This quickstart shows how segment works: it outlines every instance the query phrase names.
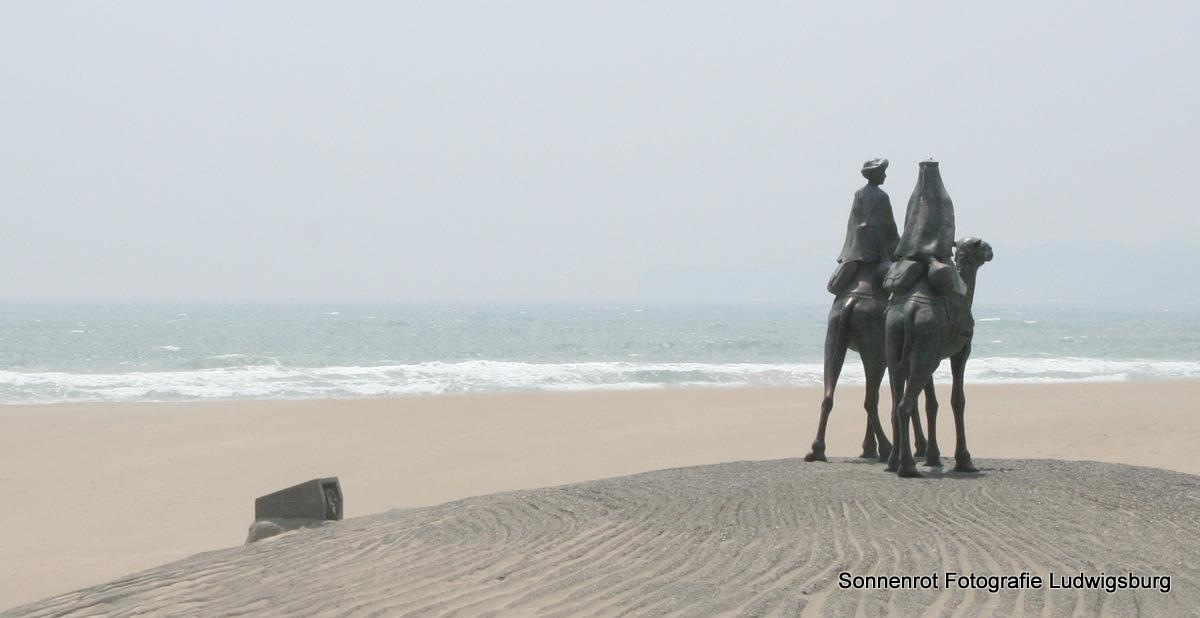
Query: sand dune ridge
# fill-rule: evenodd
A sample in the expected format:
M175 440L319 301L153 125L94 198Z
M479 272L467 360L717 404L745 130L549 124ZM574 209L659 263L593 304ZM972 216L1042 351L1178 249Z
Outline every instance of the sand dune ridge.
M98 586L11 610L8 615L60 616L156 614L167 615L410 615L533 612L550 616L583 613L657 615L677 613L755 615L801 612L810 615L945 612L966 615L988 610L1004 614L1185 614L1200 605L1200 533L1193 524L1200 500L1200 476L1106 463L1041 460L981 460L982 475L933 474L925 480L900 480L873 464L847 460L815 465L792 459L681 468L549 488L502 493L353 519L318 530L296 532L248 546L210 552ZM1138 591L1020 590L994 594L978 590L839 590L837 574L922 574L947 570L997 575L1098 572L1172 576L1172 592Z

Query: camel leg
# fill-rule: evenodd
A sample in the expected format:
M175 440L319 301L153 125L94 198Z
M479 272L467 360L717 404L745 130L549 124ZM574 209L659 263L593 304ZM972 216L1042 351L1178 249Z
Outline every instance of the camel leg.
M865 433L862 445L862 453L858 456L863 459L873 459L878 457L878 453L875 434L868 413L868 417L865 429ZM871 399L868 394L867 399Z
M971 346L969 342L963 349L950 358L953 378L952 395L951 401L956 429L955 471L971 473L979 472L972 462L966 443L964 420L965 403L964 382L965 365L971 351Z
M915 449L914 457L921 457L925 455L927 446L927 440L920 419L918 407L914 405L912 412L911 420L913 432L913 442ZM928 387L923 391L928 393Z
M903 324L899 322L894 322L889 310L885 329L885 352L888 378L891 395L891 412L892 448L889 454L885 471L890 472L896 472L899 467L899 446L901 438L901 429L907 429L899 425L899 403L902 399L906 377L905 365L902 361L905 336Z
M928 443L924 453L925 457L925 465L937 467L941 467L940 452L937 444L936 431L936 419L939 405L936 396L933 380L931 378L924 390L928 427Z
M827 461L825 453L826 446L825 441L827 422L833 406L833 397L847 351L846 330L845 325L846 319L842 317L853 309L853 298L838 311L831 311L828 322L825 344L824 383L824 393L821 405L818 430L810 451L805 457L805 461Z
M863 446L862 458L873 458L877 456L880 462L887 461L892 450L891 445L882 427L878 413L879 392L886 369L886 362L885 353L882 344L874 349L868 349L864 344L860 353L863 363L866 380L866 391L864 405L867 415L867 423ZM876 449L876 442L878 442L878 453ZM882 337L878 340L882 343Z
M900 424L899 404L903 397L906 378L906 373L899 367L893 368L889 367L888 374L892 398L891 422L892 428L892 446L885 471L896 472L900 465L900 446L902 438L906 438L907 426Z
M903 387L903 396L897 409L898 413L897 425L902 430L893 448L900 450L897 473L900 477L917 478L924 476L916 468L907 429L912 416L916 410L919 396L932 376L932 369L928 364L919 362L920 358L914 358ZM919 356L914 353L914 357Z

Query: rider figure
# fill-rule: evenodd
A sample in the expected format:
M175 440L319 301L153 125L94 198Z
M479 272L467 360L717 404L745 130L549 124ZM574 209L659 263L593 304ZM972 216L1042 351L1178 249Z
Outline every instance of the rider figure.
M889 197L880 187L886 179L887 159L876 158L864 163L861 172L868 182L855 193L847 228L844 245L837 262L857 261L862 262L890 261L899 241L898 234Z
M830 280L829 291L836 295L843 293L855 278L860 264L879 263L885 267L890 263L899 239L889 197L879 186L886 180L887 159L876 158L864 163L861 173L867 179L867 183L855 193L849 218L843 247L838 259L838 266Z
M918 180L907 206L904 228L895 252L896 260L911 260L924 265L935 290L942 293L949 291L965 293L965 285L952 265L955 229L954 206L941 178L937 161L929 160L920 162Z

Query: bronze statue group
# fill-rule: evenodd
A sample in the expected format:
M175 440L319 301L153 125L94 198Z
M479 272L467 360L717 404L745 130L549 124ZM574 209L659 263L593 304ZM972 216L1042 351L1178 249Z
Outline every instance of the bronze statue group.
M921 477L913 456L924 456L926 466L941 466L936 433L937 402L932 377L942 359L950 358L953 380L951 402L956 427L955 472L976 472L966 445L964 422L965 398L963 388L964 369L971 350L973 323L971 308L978 268L994 256L991 247L979 238L967 237L955 241L954 209L935 160L920 162L917 183L907 205L903 233L898 233L888 195L881 189L889 162L885 158L865 162L862 172L868 183L855 193L843 248L827 289L836 296L829 313L824 354L824 391L816 437L806 461L825 461L825 434L836 385L848 349L858 351L865 371L867 424L861 457L887 461L887 470L903 477ZM891 443L883 430L878 415L879 388L886 368L892 394ZM925 392L928 438L922 433L916 398ZM910 443L908 427L911 422L913 438Z

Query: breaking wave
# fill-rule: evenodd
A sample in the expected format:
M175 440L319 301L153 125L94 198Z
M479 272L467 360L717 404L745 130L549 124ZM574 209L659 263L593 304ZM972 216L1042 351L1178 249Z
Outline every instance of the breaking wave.
M188 370L117 373L85 373L0 371L0 402L12 404L103 401L172 401L226 399L303 399L415 394L476 393L514 391L557 391L691 387L802 386L821 384L823 368L820 363L654 363L616 362L540 363L497 361L433 362L379 366L314 367L285 367L267 358L263 364L240 365L230 359L211 359L219 361ZM1013 383L1200 378L1200 362L1184 361L993 357L973 359L968 363L968 380L977 383ZM865 380L858 359L849 358L843 370L841 383L861 383ZM943 362L935 379L944 383L950 380L948 362Z

